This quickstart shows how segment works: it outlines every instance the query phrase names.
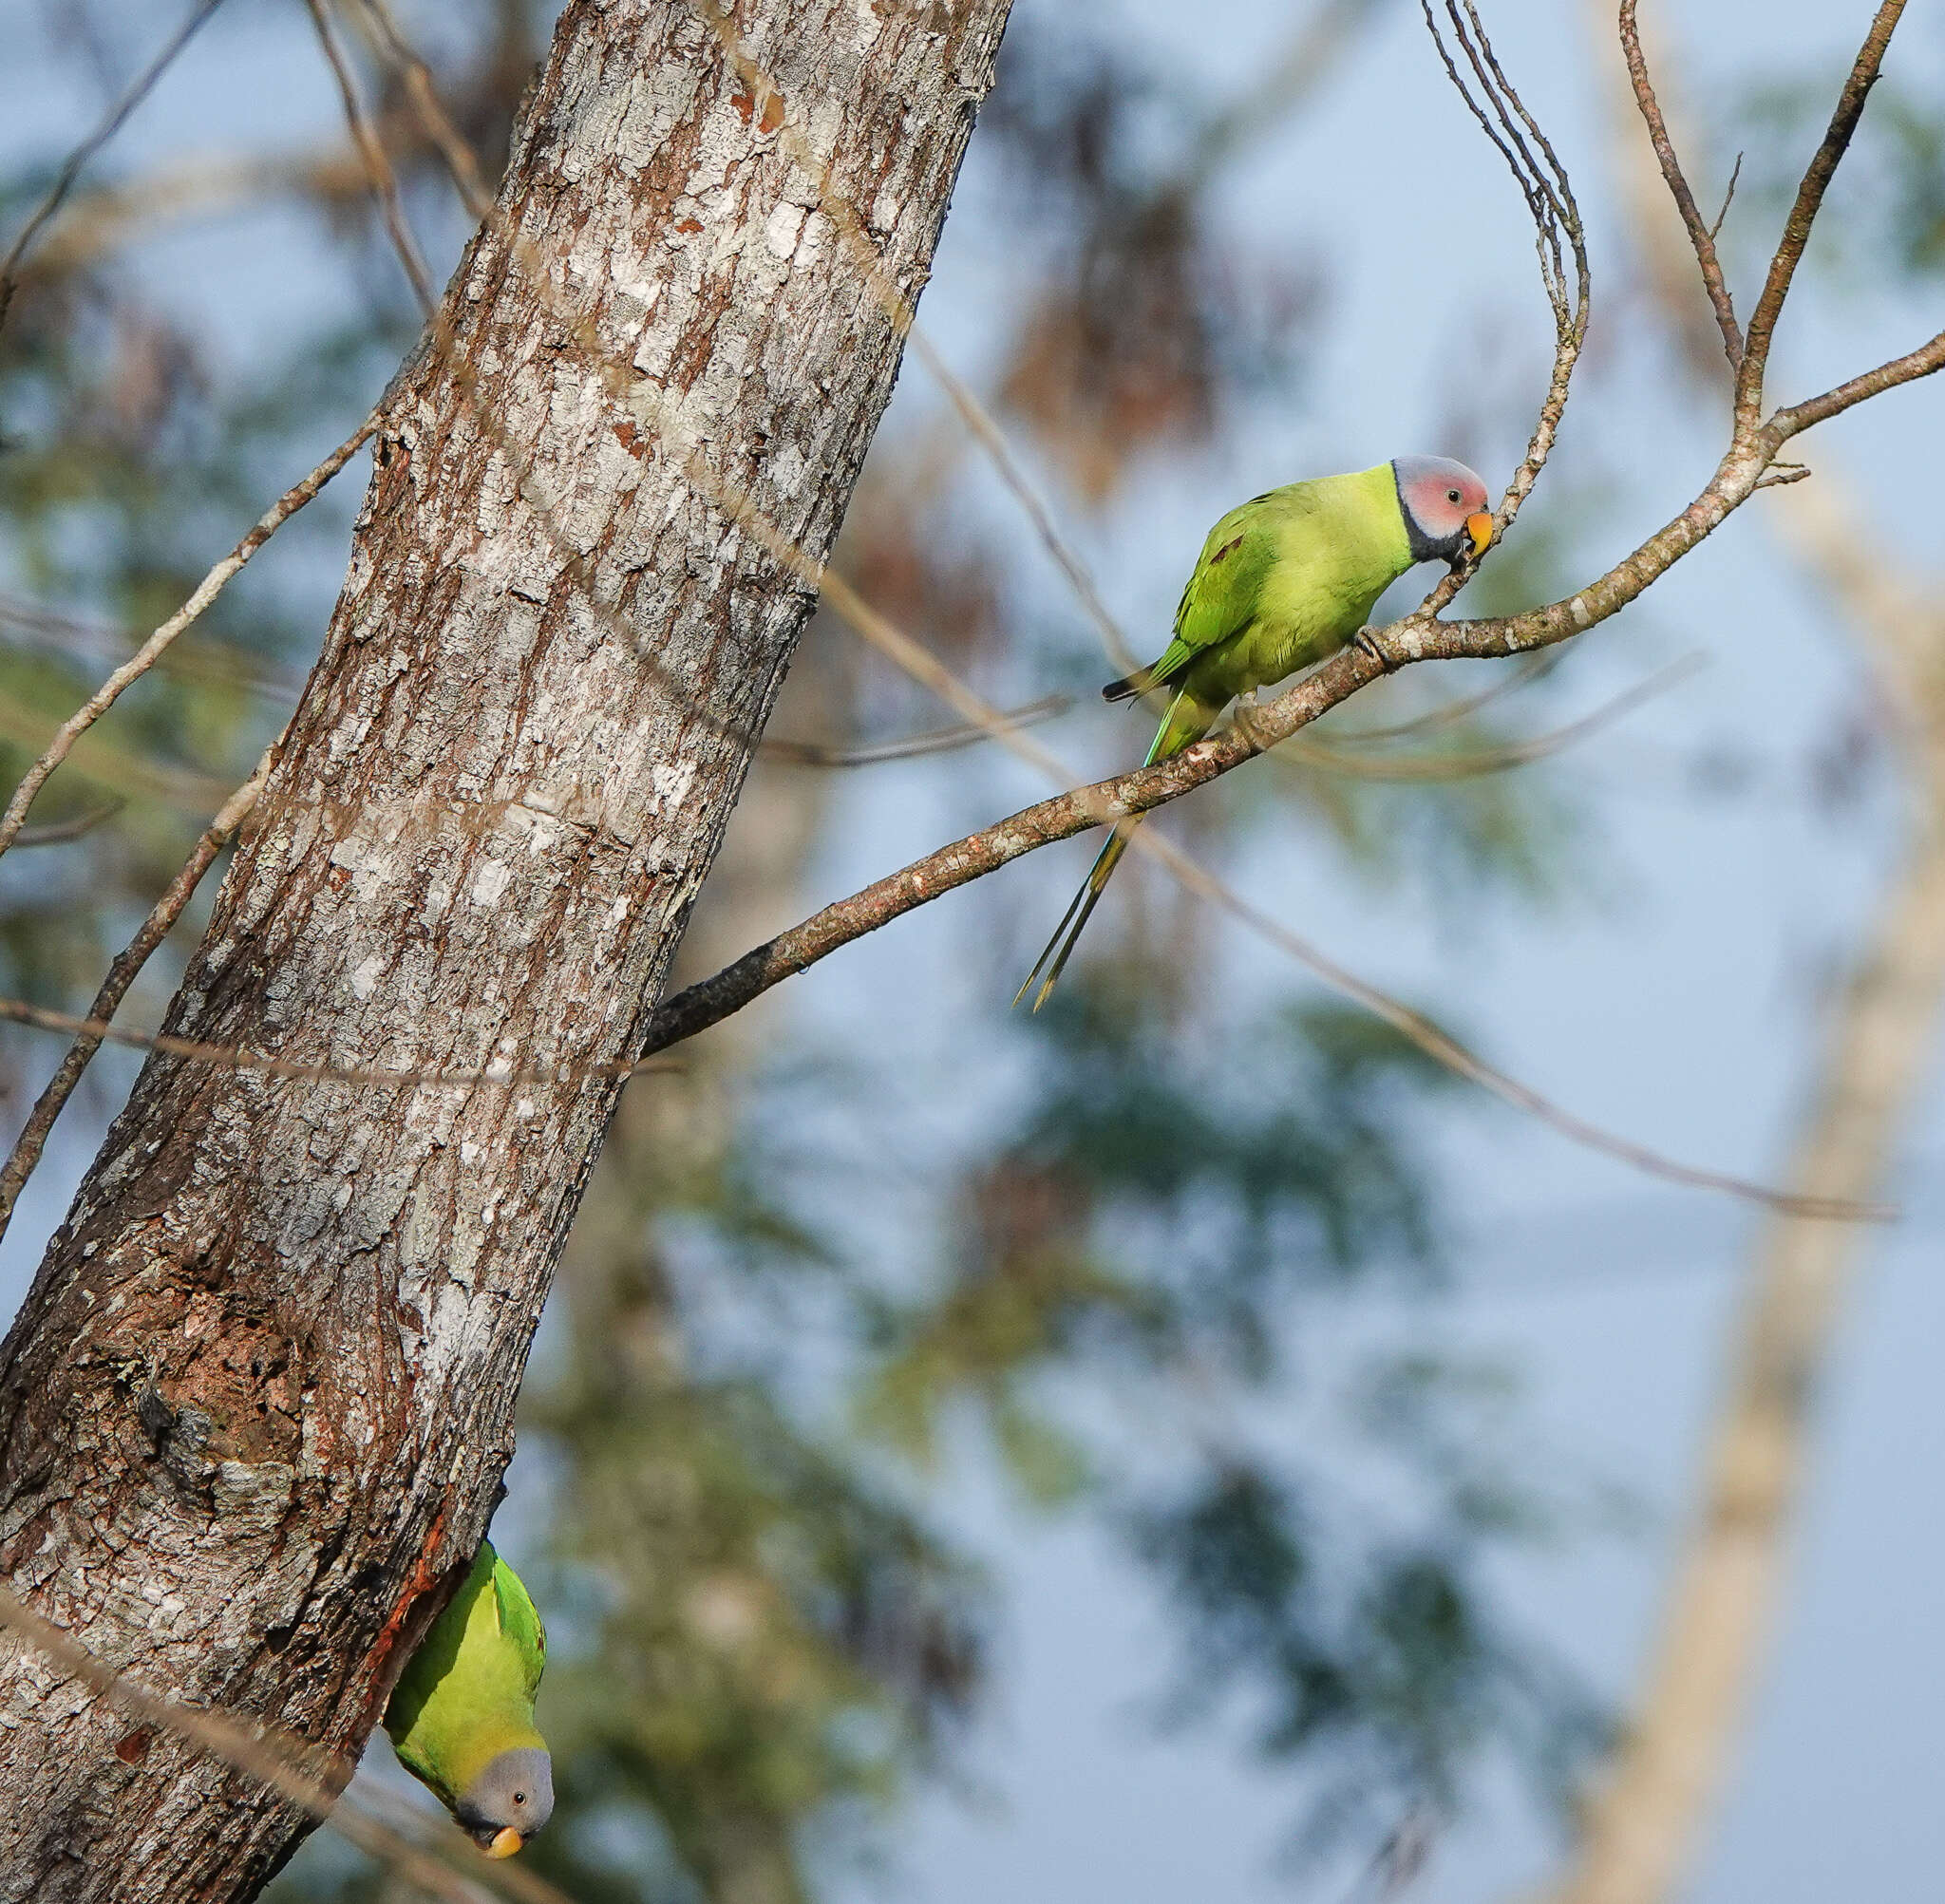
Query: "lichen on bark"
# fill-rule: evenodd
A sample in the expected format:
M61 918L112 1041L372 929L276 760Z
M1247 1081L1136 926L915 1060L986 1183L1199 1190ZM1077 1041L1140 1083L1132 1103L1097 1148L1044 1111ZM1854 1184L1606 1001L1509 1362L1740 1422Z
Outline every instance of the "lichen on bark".
M681 0L574 0L523 114L499 206L506 227L478 236L447 288L441 328L395 383L325 646L167 1022L171 1032L322 1064L452 1069L603 1064L638 1042L811 601L801 580L742 537L687 470L700 456L820 561L830 546L897 369L900 341L860 267L701 17ZM0 1570L31 1606L151 1689L267 1719L355 1756L413 1636L490 1515L529 1341L617 1089L613 1084L375 1087L226 1071L159 1057L147 1065L47 1254L0 1359ZM0 1652L0 1781L33 1799L0 1815L0 1898L246 1898L288 1855L306 1826L291 1809L166 1736L131 1745L129 1723L10 1641ZM857 0L750 0L737 24L903 290L917 293L1004 24L1009 0L897 8ZM609 388L614 361L629 365L654 401L631 418Z

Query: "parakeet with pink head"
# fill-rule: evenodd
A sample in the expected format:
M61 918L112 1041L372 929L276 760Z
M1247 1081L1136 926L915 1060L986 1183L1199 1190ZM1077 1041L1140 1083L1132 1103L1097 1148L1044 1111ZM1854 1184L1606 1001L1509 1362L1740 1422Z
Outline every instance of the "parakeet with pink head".
M1414 564L1438 559L1457 568L1483 554L1494 533L1484 481L1466 465L1443 457L1403 456L1367 470L1296 482L1258 496L1228 512L1210 532L1177 609L1172 642L1154 664L1103 688L1105 698L1115 702L1158 690L1168 698L1147 763L1169 758L1204 735L1233 700L1329 657L1360 631L1384 589ZM1036 1010L1051 992L1141 817L1121 820L1014 1002L1045 972L1032 1005Z

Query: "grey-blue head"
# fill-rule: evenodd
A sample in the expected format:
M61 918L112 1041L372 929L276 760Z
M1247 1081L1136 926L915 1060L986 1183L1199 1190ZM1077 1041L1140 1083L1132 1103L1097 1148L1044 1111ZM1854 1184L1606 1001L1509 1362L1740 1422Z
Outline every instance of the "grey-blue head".
M550 1818L554 1803L550 1755L541 1747L514 1747L497 1754L460 1795L453 1810L457 1819L487 1856L498 1858L513 1856Z

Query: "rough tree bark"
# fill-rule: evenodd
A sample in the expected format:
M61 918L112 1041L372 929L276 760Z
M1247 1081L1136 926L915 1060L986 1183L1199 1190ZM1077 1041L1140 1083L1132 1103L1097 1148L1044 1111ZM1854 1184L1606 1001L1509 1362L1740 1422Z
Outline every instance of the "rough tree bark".
M816 557L828 549L897 368L899 341L805 177L777 150L777 102L751 99L688 0L572 0L521 120L500 208L523 241L476 238L444 307L474 396L430 349L398 381L325 648L168 1022L171 1031L315 1063L432 1069L601 1064L637 1041L811 601L800 581L738 535L683 474L693 447ZM147 1687L273 1720L355 1757L415 1630L483 1530L510 1448L514 1400L536 1318L616 1093L605 1084L368 1087L300 1083L161 1060L147 1065L50 1248L0 1358L0 1571L35 1608ZM10 1643L0 1668L0 1898L159 1900L249 1897L302 1837L304 1819L173 1741L129 1724ZM746 0L737 23L910 295L922 281L1010 0ZM672 456L614 403L570 309L658 393L683 443ZM532 454L524 483L500 451ZM616 614L593 612L576 572Z

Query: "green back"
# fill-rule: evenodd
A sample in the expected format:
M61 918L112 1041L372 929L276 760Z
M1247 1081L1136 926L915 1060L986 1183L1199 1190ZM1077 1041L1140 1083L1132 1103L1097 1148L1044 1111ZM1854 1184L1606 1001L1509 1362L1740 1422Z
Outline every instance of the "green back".
M545 1631L524 1585L484 1541L467 1575L408 1664L394 1691L384 1723L401 1761L451 1804L493 1757L508 1747L545 1744L534 1727L533 1702L545 1665Z
M1256 620L1341 642L1361 626L1380 594L1412 563L1392 466L1388 462L1364 471L1293 485L1275 494L1276 553L1256 604Z
M1210 532L1177 609L1174 640L1150 673L1156 681L1172 681L1239 635L1249 637L1231 667L1213 670L1235 678L1197 684L1205 692L1245 692L1334 649L1354 632L1385 588L1410 565L1409 546L1389 462L1367 470L1291 484L1253 499L1225 514Z

